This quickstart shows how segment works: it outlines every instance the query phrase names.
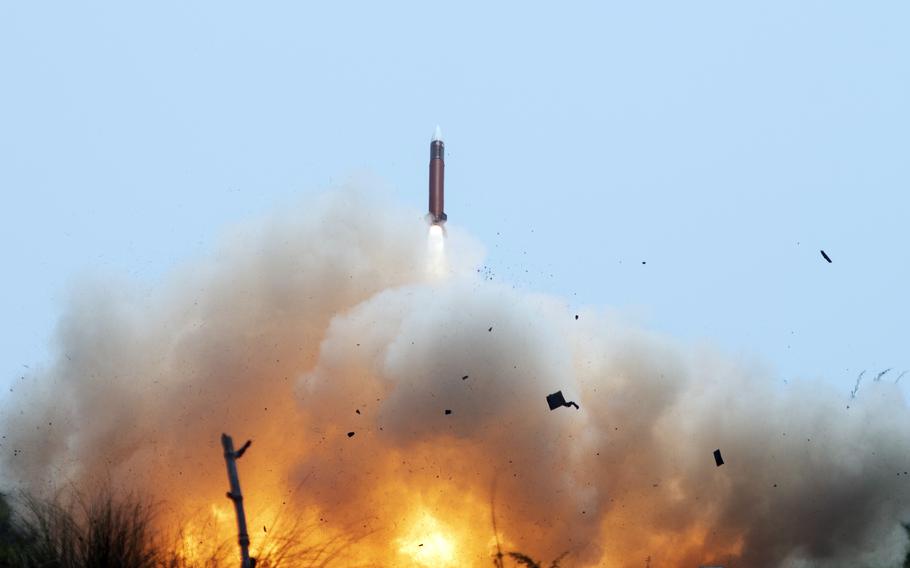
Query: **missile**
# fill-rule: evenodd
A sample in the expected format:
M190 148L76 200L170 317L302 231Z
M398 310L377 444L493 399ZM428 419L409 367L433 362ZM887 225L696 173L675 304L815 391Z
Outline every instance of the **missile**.
M426 218L434 225L443 225L447 219L447 216L444 211L444 144L442 139L441 130L437 125L430 147L429 182L429 212Z

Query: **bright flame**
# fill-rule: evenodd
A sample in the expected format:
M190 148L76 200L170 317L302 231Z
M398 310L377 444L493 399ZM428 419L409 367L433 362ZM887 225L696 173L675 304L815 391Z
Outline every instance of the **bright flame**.
M429 275L433 278L441 278L447 275L449 271L445 248L445 235L443 227L436 224L430 226L428 237L428 269Z
M220 542L221 543L231 539L234 518L232 509L218 504L212 504L208 513L204 513L193 519L186 522L181 531L176 552L177 557L191 565L204 564L216 556Z
M218 504L211 504L211 512L216 523L230 523L234 518L234 513L231 506Z
M192 564L198 562L204 557L201 550L202 540L193 527L188 525L185 529L181 541L181 547L178 551L178 556Z
M456 544L448 534L451 530L428 512L423 511L419 516L405 536L396 540L399 553L408 557L420 566L445 568L457 566Z

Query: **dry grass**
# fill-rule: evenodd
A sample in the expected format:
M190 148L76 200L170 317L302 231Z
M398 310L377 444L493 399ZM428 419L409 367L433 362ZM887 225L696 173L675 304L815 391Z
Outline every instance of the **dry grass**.
M0 565L15 568L215 568L238 565L239 557L235 541L220 543L204 557L187 560L179 545L184 535L178 531L176 542L167 546L154 530L154 508L143 500L133 497L115 499L108 491L90 500L71 496L43 500L24 495L19 499L15 514L5 497L0 494ZM272 520L268 536L252 554L258 559L256 568L323 568L345 562L343 555L356 538L346 537L317 541L315 527L289 516ZM543 568L544 564L521 552L513 551L504 555L518 566L529 568ZM559 568L560 562L569 553L563 553L549 564L548 568ZM910 568L910 551L902 566ZM910 523L904 526L910 536ZM495 565L503 566L501 558Z
M543 568L543 565L529 556L523 553L514 551L507 554L507 555L516 561L519 566L525 566L528 568ZM564 552L550 563L549 568L559 568L561 559L568 555L568 552Z
M13 514L6 499L0 494L0 565L21 568L213 568L239 565L239 552L235 540L220 542L200 554L187 555L185 549L186 535L183 530L178 530L173 541L165 542L155 528L155 508L144 500L134 497L116 498L108 490L89 500L71 492L51 499L40 499L27 495L20 496ZM257 560L256 568L324 568L338 559L356 538L341 536L329 539L317 539L316 527L290 515L272 520L268 535L252 553Z
M24 495L19 513L13 520L13 530L17 545L10 548L9 561L14 566L31 567L80 568L88 566L103 568L113 567L153 568L159 565L160 553L152 531L152 509L138 500L130 498L117 502L109 493L88 501L79 498L42 500Z

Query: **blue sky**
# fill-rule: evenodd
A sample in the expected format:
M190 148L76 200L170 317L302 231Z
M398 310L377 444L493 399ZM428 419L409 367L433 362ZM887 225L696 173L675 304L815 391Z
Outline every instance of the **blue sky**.
M724 2L548 3L281 3L195 2L50 4L15 2L0 5L0 259L5 277L0 286L0 383L14 379L47 358L49 339L74 283L88 277L122 278L140 287L154 287L174 266L210 252L225 227L364 173L381 181L397 203L425 207L427 146L434 126L441 123L447 142L447 213L486 243L495 277L568 298L575 304L621 309L642 324L691 342L711 342L738 359L761 362L782 379L823 377L849 390L859 370L909 369L907 220L910 180L910 4L903 2ZM834 264L823 262L818 249L827 250Z

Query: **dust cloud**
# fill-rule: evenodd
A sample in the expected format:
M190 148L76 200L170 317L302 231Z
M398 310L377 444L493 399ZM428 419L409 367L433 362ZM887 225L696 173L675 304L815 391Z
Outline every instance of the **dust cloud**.
M910 521L909 424L906 404L896 385L872 382L853 400L823 383L780 385L770 372L734 361L709 347L697 347L626 325L605 309L574 310L561 298L533 294L482 278L475 269L483 260L483 245L451 224L444 239L431 233L419 212L391 207L376 192L349 187L306 200L301 206L232 228L214 255L178 266L165 282L146 290L117 281L76 285L57 329L52 362L17 381L2 403L2 477L6 490L24 488L40 494L113 484L118 490L148 494L167 508L162 523L208 514L226 541L233 531L219 439L221 431L254 443L239 465L251 526L266 525L278 516L312 523L314 539L350 535L337 566L491 566L496 544L489 512L495 483L496 518L501 546L549 561L567 551L563 566L656 566L695 566L712 562L740 566L898 566L908 545L902 522ZM548 411L545 396L559 389L581 406ZM726 465L716 467L712 453L721 448Z

